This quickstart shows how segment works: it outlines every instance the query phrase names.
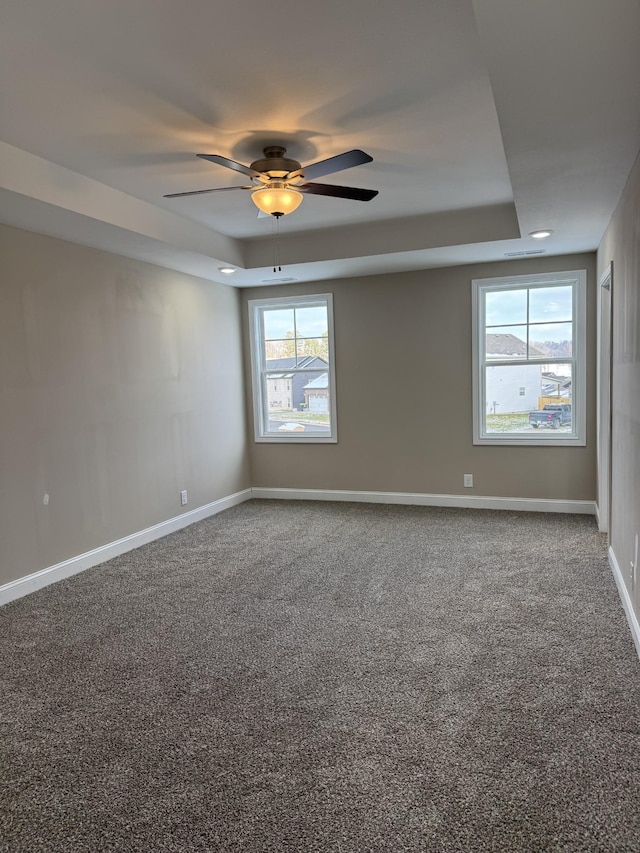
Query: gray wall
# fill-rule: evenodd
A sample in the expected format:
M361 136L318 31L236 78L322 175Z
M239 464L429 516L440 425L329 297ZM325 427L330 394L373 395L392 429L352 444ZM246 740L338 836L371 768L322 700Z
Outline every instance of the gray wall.
M591 254L462 267L268 289L269 295L334 292L339 420L338 445L256 445L246 432L245 411L251 412L250 386L244 379L241 328L248 358L247 299L268 295L263 287L243 292L144 263L0 225L0 584L30 574L181 514L179 490L188 488L190 510L254 485L260 486L591 500L595 499L595 256ZM586 448L473 447L471 420L471 278L575 268L587 268L589 285L588 444ZM474 473L475 489L462 488L462 473Z
M114 255L0 225L0 585L54 564L249 487L238 291L234 289ZM180 507L179 490L189 491L189 506Z
M635 559L635 537L640 535L640 156L631 173L620 201L598 251L598 269L600 276L613 261L612 332L612 444L610 543L635 607L636 613L640 619L640 566L637 570L637 583L634 590L629 569L631 561Z
M243 321L245 332L245 354L248 359L247 299L291 294L333 292L335 321L338 422L337 445L302 445L256 444L251 437L250 456L253 486L475 495L556 499L596 500L595 406L595 332L596 306L595 253L511 262L484 264L408 273L247 290L243 292ZM477 278L584 268L588 275L587 447L489 447L472 445L471 280ZM474 473L474 489L463 488L463 473ZM246 402L251 412L250 388Z

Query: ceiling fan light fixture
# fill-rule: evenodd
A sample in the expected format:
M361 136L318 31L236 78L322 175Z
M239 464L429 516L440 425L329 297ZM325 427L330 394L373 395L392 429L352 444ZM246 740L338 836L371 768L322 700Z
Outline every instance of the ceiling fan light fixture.
M286 187L279 188L269 187L264 187L253 191L251 195L252 200L258 209L267 214L272 215L277 217L288 214L296 210L302 202L303 198L302 193Z

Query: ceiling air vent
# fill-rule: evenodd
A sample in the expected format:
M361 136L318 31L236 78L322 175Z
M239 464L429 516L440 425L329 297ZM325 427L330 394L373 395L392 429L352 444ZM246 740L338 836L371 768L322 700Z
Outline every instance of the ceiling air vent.
M291 283L299 280L294 277L281 277L279 278L273 278L261 280L263 284Z
M537 250L533 250L521 251L505 253L505 257L511 257L509 258L517 257L521 257L534 255L538 255L546 253L546 250L542 249Z

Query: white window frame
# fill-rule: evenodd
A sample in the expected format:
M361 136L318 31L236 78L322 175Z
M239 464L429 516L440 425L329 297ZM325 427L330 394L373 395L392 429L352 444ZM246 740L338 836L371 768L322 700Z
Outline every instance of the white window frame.
M333 303L333 295L329 293L303 296L282 297L248 300L249 317L255 442L271 443L337 443L337 419ZM266 376L268 372L265 362L264 333L263 315L265 310L276 309L313 307L314 306L326 306L328 326L328 361L330 425L330 431L326 435L307 433L286 433L278 434L266 432L266 422L268 415L266 408ZM290 372L319 372L317 367L306 370L293 370Z
M575 270L529 275L524 275L472 280L472 287L473 437L473 445L554 446L586 446L586 270ZM519 289L525 286L538 287L548 287L552 285L573 286L573 352L571 357L549 358L547 362L572 363L572 401L573 431L569 433L545 432L538 430L534 436L529 434L487 433L484 428L486 407L485 378L485 294L490 291L513 289ZM540 363L536 360L522 360L523 364ZM503 362L491 359L491 366L499 365ZM514 364L512 359L504 364Z

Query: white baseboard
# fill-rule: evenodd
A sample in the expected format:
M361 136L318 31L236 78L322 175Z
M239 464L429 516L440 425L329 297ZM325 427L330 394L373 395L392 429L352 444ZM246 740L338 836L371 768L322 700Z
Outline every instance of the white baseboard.
M492 509L522 511L595 514L595 503L590 501L517 498L486 496L430 494L363 491L267 488L253 487L252 494L253 498L276 499L338 501L467 508Z
M595 502L493 497L489 496L436 495L413 493L304 489L252 488L241 491L82 554L0 586L0 606L58 581L95 566L121 554L134 549L252 498L365 502L374 503L527 511L595 514Z
M246 489L210 503L115 541L8 583L0 586L0 605L4 604L40 589L48 585L100 564L121 554L163 537L182 528L248 500L252 497L251 489Z
M609 561L627 619L639 659L640 657L640 624L636 615L630 595L624 580L624 578L613 549L610 546L608 552Z

